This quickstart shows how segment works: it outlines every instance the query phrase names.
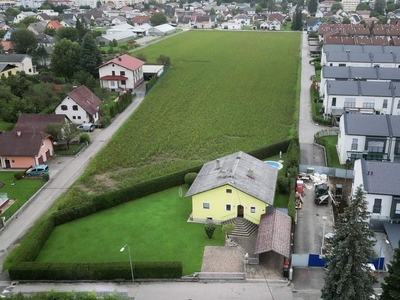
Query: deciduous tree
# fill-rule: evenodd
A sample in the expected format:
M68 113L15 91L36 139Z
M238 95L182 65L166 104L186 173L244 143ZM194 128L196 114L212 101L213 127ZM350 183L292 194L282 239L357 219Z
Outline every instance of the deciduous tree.
M51 54L51 68L56 75L59 76L64 77L69 80L71 79L74 73L80 69L81 49L80 45L76 42L72 42L66 39L62 39L62 40L56 43L53 50Z
M376 256L373 250L373 232L369 230L369 225L367 221L370 215L368 211L364 192L361 187L358 187L351 201L349 206L340 217L335 226L335 234L328 244L330 251L327 255L327 265L328 269L326 273L325 284L322 290L322 298L326 300L350 300L369 299L374 293L373 285L377 279L371 274L371 270L365 265Z
M156 26L161 25L167 23L167 21L166 17L163 13L157 12L151 16L150 21L152 26Z
M36 49L37 45L38 44L35 36L34 33L26 29L18 29L13 32L10 39L12 45L14 50L18 53L21 54L26 54L35 49Z
M62 27L57 31L56 35L60 40L65 38L66 39L74 42L77 41L78 41L78 32L76 28L72 27Z
M382 15L386 14L385 13L386 4L386 0L375 0L374 10L377 14Z
M315 14L317 10L318 2L317 0L310 0L309 4L308 5L309 12L313 15Z

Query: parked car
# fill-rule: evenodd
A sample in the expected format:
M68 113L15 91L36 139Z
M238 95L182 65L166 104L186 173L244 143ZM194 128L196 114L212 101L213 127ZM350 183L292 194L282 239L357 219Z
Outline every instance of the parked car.
M85 123L83 124L78 126L77 129L80 131L86 132L90 132L94 131L95 127L92 123Z
M49 172L49 167L47 165L43 164L42 164L31 168L26 171L26 176L39 176L44 174L48 174Z

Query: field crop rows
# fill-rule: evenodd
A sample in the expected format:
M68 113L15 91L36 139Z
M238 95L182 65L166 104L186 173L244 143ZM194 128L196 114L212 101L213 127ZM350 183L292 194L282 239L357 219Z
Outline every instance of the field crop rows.
M168 39L141 50L147 57L148 61L153 62L161 54L171 57L172 64L168 71L149 94L139 108L114 136L112 140L91 163L79 183L85 186L85 190L100 191L106 186L111 188L122 187L189 167L200 165L206 161L240 150L249 151L288 138L296 125L296 84L298 76L300 37L300 33L282 33L191 31Z

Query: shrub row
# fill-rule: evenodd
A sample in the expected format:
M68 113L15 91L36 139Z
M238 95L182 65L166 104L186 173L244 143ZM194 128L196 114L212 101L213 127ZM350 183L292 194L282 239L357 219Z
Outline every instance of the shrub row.
M56 263L34 262L18 262L9 269L9 274L12 279L25 280L109 280L120 279L131 280L131 273L130 264L126 262L88 263ZM183 266L181 262L172 262L147 262L133 263L134 279L163 278L181 278Z
M118 100L115 104L115 105L110 107L110 117L113 118L119 113L123 112L132 102L133 98L132 93L129 91L127 91L127 92L119 96Z
M261 160L278 154L280 153L280 151L283 153L287 151L288 147L290 144L291 140L289 139L290 140L286 140L273 144L254 150L249 152L248 154L253 156Z
M151 90L151 89L156 83L158 78L157 76L153 76L146 84L146 93Z
M317 89L315 89L313 85L311 85L310 90L310 94L311 100L310 98L312 110L312 118L314 122L318 124L330 126L331 124L331 118L325 119L319 114L319 109L323 106L315 102L315 99L319 99L319 94Z

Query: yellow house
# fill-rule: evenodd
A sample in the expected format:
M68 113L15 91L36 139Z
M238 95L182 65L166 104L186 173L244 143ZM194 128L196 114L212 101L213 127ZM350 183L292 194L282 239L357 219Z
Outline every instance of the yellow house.
M6 78L12 75L16 75L17 73L17 67L15 65L7 64L0 64L0 78L6 77L4 78Z
M192 210L191 219L194 222L201 222L212 221L218 224L224 221L235 218L244 218L256 224L260 223L261 216L267 212L267 207L273 205L278 171L277 169L243 152L238 152L207 163L203 166L195 180L186 195L186 197L192 197Z

